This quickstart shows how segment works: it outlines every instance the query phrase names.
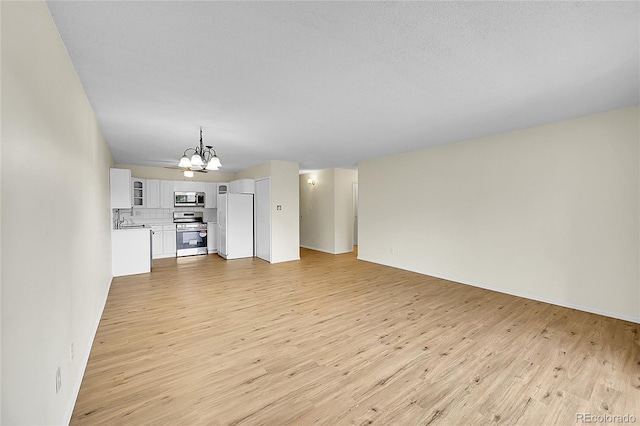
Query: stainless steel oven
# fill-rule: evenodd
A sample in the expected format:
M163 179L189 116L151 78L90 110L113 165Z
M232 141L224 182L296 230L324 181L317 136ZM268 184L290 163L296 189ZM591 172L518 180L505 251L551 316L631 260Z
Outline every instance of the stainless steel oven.
M207 254L207 224L203 222L203 212L174 212L174 223L176 223L176 256L178 257L194 255Z

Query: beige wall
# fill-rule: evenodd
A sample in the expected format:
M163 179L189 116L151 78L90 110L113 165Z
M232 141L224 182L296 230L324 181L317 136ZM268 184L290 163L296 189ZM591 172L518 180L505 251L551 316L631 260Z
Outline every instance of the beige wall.
M152 167L133 165L123 165L119 164L115 167L125 169L130 169L132 173L132 177L143 179L154 179L178 181L193 181L216 182L229 182L234 179L234 173L229 173L218 171L211 171L207 173L203 173L195 172L193 178L185 178L181 170L158 167Z
M640 322L639 247L639 109L635 107L364 162L359 165L359 258L456 281Z
M1 60L2 111L1 218L2 367L1 388L2 424L63 424L68 422L111 281L109 202L109 168L112 164L112 157L98 127L93 113L44 2L0 2L2 39ZM55 393L55 372L59 365L62 375L62 389ZM23 158L31 159L31 167L25 170ZM70 355L70 345L74 344L74 359Z
M298 163L273 160L236 173L233 179L241 179L245 178L256 179L270 177L271 187L271 264L299 259L299 204L298 181L299 167ZM282 210L277 210L280 205Z
M334 186L335 196L335 253L344 253L353 251L354 232L353 188L353 184L358 182L358 174L357 170L341 169L335 169L335 182Z
M2 354L2 328L1 324L2 312L1 305L2 307L2 260L2 252L1 248L2 244L0 243L0 424L2 424ZM1 179L0 182L0 242L2 241L2 198ZM3 135L0 134L0 178L2 175L2 143ZM2 117L2 105L3 103L0 99L0 117ZM2 11L2 7L0 7L0 27L1 29ZM1 30L0 32L0 47L2 42ZM0 69L0 75L4 72ZM1 92L1 82L0 84L0 94ZM0 133L2 125L0 123ZM0 58L0 64L2 61Z
M271 161L271 192L272 214L272 263L284 262L299 259L299 189L298 185L299 167L298 163L283 161ZM280 205L282 210L277 210Z
M234 173L233 180L242 179L258 179L272 176L271 173L272 165L270 161L241 171Z
M303 174L299 176L300 199L300 245L306 248L335 254L335 176L334 169L326 169L311 173ZM316 181L316 185L309 185L307 180L313 177Z
M302 247L335 254L353 252L353 183L357 181L357 171L353 170L332 168L300 175L299 179L300 191L300 243ZM316 180L316 185L310 185L307 181L311 178Z

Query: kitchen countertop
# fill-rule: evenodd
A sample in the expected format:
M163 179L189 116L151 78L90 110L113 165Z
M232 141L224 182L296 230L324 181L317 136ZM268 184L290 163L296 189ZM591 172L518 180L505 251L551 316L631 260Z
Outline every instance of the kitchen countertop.
M126 225L122 228L118 229L111 229L114 231L120 231L143 230L149 230L154 227L167 226L175 225L175 223L171 221L163 221L159 222L155 222L135 223ZM217 220L210 221L206 221L203 223L212 224L217 224Z

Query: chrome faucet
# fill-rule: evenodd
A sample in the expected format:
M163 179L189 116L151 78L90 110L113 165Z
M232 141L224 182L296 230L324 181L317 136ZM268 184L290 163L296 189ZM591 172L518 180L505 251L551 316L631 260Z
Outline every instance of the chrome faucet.
M126 222L126 220L125 218L121 218L121 210L119 209L115 209L114 227L116 229L120 229L122 228L122 224Z

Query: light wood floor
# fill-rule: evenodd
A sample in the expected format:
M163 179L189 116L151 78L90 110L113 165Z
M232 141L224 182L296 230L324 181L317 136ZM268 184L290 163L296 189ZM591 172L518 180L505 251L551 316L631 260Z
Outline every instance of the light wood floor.
M162 425L237 424L415 425L440 424L576 424L576 413L634 415L640 423L640 347L637 324L545 304L356 260L353 254L335 256L302 249L302 260L272 265L257 259L225 261L214 255L155 261L153 273L114 279L72 419L72 424Z

